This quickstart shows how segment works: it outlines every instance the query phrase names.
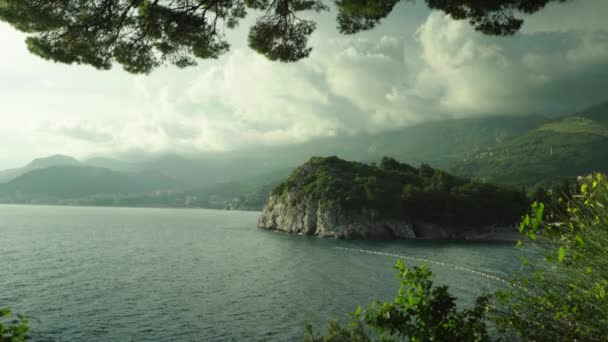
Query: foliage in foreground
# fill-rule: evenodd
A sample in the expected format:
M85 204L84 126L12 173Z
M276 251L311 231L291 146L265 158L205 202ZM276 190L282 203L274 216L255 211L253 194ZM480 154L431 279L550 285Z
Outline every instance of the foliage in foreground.
M524 274L514 279L513 286L503 292L497 293L497 305L492 318L505 336L531 341L604 341L608 335L608 210L608 183L603 175L596 174L589 177L581 184L580 194L567 198L555 195L550 198L547 208L541 203L534 204L533 214L524 218L520 228L534 243L535 248L529 256L523 258Z
M515 276L508 289L480 297L472 310L458 311L446 286L434 288L430 280L431 274L425 266L407 269L400 261L397 265L402 286L395 302L376 302L367 310L354 312L350 327L344 327L335 322L330 323L325 336L317 335L311 326L306 327L305 341L316 342L409 340L407 341L484 341L492 339L503 341L605 341L608 331L608 184L604 175L596 174L581 182L580 194L569 196L554 194L547 199L547 204L534 202L531 214L524 216L519 229L529 238L522 252L522 271ZM486 324L496 328L496 335L489 336Z
M0 309L0 342L20 342L28 340L27 335L29 330L28 319L23 316L18 314L14 316L10 310L4 309Z
M312 326L306 326L305 342L371 341L377 339L384 341L394 341L406 339L413 342L434 340L443 341L485 341L489 340L484 318L487 306L488 297L483 296L477 299L473 309L458 310L453 296L449 292L447 286L433 287L432 272L425 266L408 268L399 260L394 267L398 272L398 277L401 283L396 299L392 302L375 302L366 310L362 310L360 306L352 315L352 321L350 327L343 327L335 322L330 323L326 336L317 335L313 330Z
M308 57L312 49L308 43L310 35L315 31L316 21L308 19L310 13L326 11L333 7L337 10L338 30L345 35L373 29L391 13L400 0L377 0L371 1L349 0L156 0L51 1L44 0L0 0L0 19L29 35L26 41L29 50L40 57L62 63L88 64L100 69L110 69L113 63L119 63L130 73L148 73L166 62L181 68L196 65L198 59L214 59L227 52L230 46L225 34L226 29L233 29L252 11L261 14L249 30L248 41L251 48L273 61L294 62ZM523 25L522 13L535 13L554 0L499 0L487 1L453 0L448 1L424 0L430 9L442 11L455 19L468 21L477 31L492 35L513 35Z

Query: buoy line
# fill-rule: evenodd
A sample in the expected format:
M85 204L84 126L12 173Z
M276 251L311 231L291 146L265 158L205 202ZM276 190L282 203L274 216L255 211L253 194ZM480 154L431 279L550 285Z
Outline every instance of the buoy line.
M457 270L471 273L481 277L508 285L512 284L507 280L498 276L492 274L486 273L470 268L446 262L437 261L428 259L390 253L378 251L361 249L342 247L334 247L338 249L368 254L395 257L403 259L410 260L423 263L427 263L441 266L453 268Z

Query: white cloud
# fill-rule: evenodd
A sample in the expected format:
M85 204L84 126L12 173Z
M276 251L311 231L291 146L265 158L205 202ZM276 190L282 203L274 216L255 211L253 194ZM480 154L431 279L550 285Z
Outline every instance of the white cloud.
M451 112L457 115L514 113L519 114L562 111L566 113L606 99L606 94L600 90L608 85L608 78L604 77L608 68L608 32L563 32L522 34L510 39L490 38L475 32L466 24L436 13L431 15L419 31L419 40L422 47L425 65L420 84L426 88L429 81L440 87L436 101L442 112Z
M397 29L401 18L393 16L385 23L391 32L379 30L353 37L338 36L324 26L312 37L315 47L310 59L296 64L272 63L248 49L236 46L231 53L216 61L203 61L199 67L182 70L163 68L148 76L131 76L118 69L105 73L88 67L59 65L40 60L26 52L22 35L0 24L0 104L0 133L8 150L0 159L0 167L51 153L65 153L80 156L138 151L157 153L168 151L187 153L204 150L224 150L259 144L282 144L338 134L390 129L422 121L446 117L547 112L567 113L606 99L604 90L608 84L608 27L595 19L598 15L584 6L581 11L593 24L583 24L584 19L556 5L551 5L546 13L553 13L552 20L568 22L564 27L550 26L544 11L529 18L523 34L508 38L487 37L475 32L466 22L454 21L441 13L431 13L416 32ZM603 0L588 0L598 8L605 6Z

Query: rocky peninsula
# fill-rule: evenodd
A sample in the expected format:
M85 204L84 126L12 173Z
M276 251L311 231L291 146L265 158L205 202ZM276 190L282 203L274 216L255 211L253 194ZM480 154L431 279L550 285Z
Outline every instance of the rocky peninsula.
M416 168L385 157L378 166L342 160L336 157L315 157L294 171L288 179L272 191L258 223L258 228L314 236L347 239L379 239L512 240L516 232L514 225L529 205L525 194L511 189L465 180L425 165Z

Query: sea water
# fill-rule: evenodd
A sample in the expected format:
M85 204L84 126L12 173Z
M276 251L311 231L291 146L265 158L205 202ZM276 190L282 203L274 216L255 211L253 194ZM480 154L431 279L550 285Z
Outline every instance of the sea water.
M512 243L473 243L404 241L345 241L290 235L256 229L259 213L234 211L33 206L7 206L0 206L0 307L7 307L30 317L31 337L35 341L289 341L302 339L305 324L309 322L320 328L329 319L342 320L359 305L365 307L373 300L389 300L395 297L399 285L392 267L399 257L410 267L426 262L433 272L436 284L447 284L462 306L471 305L479 294L504 288L504 282L519 265L519 256Z

